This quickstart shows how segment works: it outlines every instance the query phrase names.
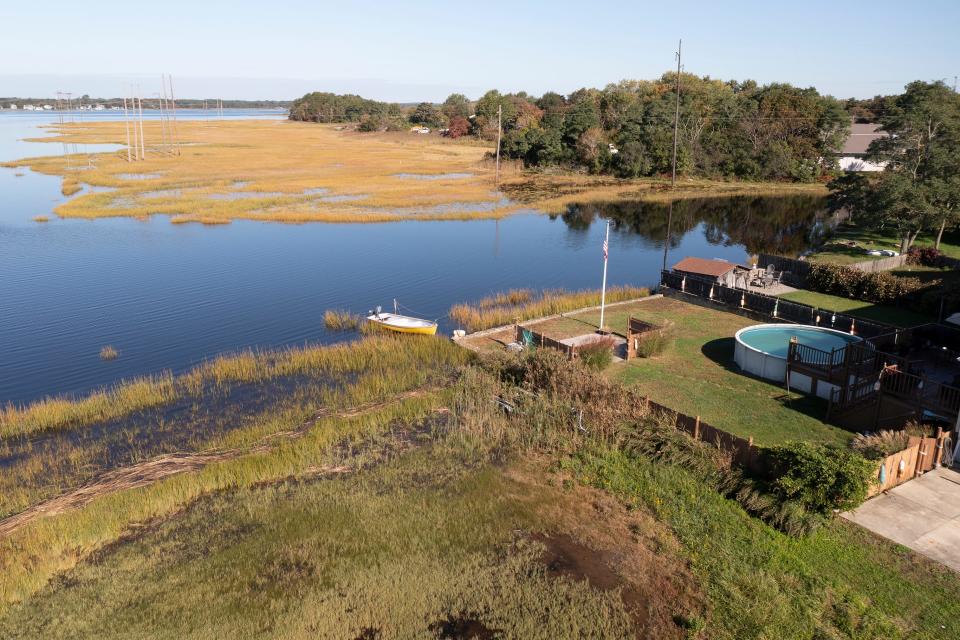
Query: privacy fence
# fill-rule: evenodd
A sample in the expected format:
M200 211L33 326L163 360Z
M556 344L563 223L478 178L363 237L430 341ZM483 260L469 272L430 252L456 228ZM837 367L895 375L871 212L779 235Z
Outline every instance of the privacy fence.
M775 321L785 321L800 324L830 328L858 335L868 339L895 331L895 327L870 321L804 304L784 300L777 297L718 284L715 280L665 271L661 271L661 284L668 289L703 299L720 305L754 312Z
M878 467L877 481L868 494L872 496L904 483L937 467L949 458L951 451L949 434L939 429L934 437L925 437L913 436L909 438L907 448L889 456L880 462Z

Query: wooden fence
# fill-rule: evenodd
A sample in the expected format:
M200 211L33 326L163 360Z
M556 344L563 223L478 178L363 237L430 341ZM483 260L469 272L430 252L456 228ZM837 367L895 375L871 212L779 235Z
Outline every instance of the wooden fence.
M665 330L665 327L652 324L631 316L628 320L627 333L627 344L626 359L629 360L637 356L637 351L645 337Z
M925 437L913 436L909 438L907 448L889 456L879 463L877 469L877 484L873 485L867 496L872 496L893 488L929 471L934 469L943 462L946 451L946 445L948 434L939 429L934 437Z
M777 297L718 284L714 280L667 271L661 271L661 286L737 309L750 311L772 320L830 328L858 335L866 339L895 332L895 327L800 303L784 300Z
M517 324L515 327L515 341L520 344L526 346L533 346L551 348L562 352L570 359L575 359L578 355L578 350L575 346L568 345L521 325Z
M686 433L696 440L703 441L715 446L731 455L734 463L755 473L766 474L768 470L762 461L762 449L754 444L752 437L745 439L715 427L701 420L699 416L693 417L676 411L647 398L640 399L652 414L657 415L672 422L677 429Z

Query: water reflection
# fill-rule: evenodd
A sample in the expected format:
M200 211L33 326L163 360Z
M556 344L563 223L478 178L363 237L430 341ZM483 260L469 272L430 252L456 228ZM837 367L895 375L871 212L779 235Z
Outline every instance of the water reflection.
M671 204L631 201L582 204L571 205L560 217L573 232L588 230L595 220L610 219L619 235L635 235L649 247L663 247L668 235L670 250L679 247L686 235L701 229L709 245L743 246L748 253L774 253L793 256L799 255L820 239L831 221L825 207L825 197L794 195L790 196L743 196L727 198L705 198L681 200Z

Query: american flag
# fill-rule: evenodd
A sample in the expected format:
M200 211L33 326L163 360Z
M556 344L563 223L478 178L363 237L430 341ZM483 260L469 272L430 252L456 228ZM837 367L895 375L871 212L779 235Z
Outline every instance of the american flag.
M603 242L603 255L605 262L608 258L608 241L605 239Z

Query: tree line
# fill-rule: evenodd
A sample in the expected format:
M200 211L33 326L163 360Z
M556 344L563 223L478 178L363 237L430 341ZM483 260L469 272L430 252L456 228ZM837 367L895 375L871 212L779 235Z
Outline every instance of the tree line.
M654 81L624 81L599 89L581 89L565 96L551 91L536 98L524 92L503 94L492 89L474 103L461 94L452 94L440 106L424 102L406 110L397 105L326 93L311 93L292 103L291 119L324 122L359 122L367 130L398 128L412 124L444 129L450 137L469 135L491 139L497 134L498 109L502 109L503 156L520 160L528 167L558 167L628 177L650 176L671 171L677 74L669 73ZM805 181L817 180L834 168L833 154L840 149L849 129L850 116L843 103L815 91L778 83L762 86L752 81L724 81L683 73L681 78L677 171L688 175Z

